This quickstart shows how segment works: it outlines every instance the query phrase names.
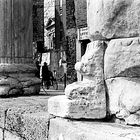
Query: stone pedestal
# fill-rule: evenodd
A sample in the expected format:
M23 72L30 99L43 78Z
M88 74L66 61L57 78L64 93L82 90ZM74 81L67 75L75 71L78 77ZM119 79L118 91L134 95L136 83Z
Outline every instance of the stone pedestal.
M36 78L34 74L36 70L34 66L33 65L21 64L0 64L0 96L3 97L13 96L26 95L36 94L39 93L40 89L40 79Z
M33 56L32 37L32 0L0 0L0 14L1 12L0 21L0 96L18 95L27 94L31 94L39 92L39 90L40 80L36 78L34 73L36 69L33 65L33 59L32 54Z
M105 45L103 41L96 41L88 44L86 51L83 57L82 56L82 60L75 65L75 69L80 72L83 76L83 81L73 83L73 84L68 85L65 89L65 96L61 96L50 98L48 101L48 109L49 113L58 116L72 118L81 118L100 119L105 117L106 115L106 102L105 91L103 75L103 58L105 49Z

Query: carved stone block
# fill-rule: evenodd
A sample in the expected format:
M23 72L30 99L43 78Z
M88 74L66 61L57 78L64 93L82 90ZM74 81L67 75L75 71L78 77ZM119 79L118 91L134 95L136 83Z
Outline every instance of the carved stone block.
M109 98L109 105L110 113L112 114L116 114L116 117L119 118L123 119L125 120L127 124L131 124L136 125L134 124L140 125L140 79L138 78L132 78L120 77L116 77L118 78L114 78L106 80L108 90Z
M73 100L68 99L65 95L60 95L62 96L57 96L53 97L48 100L48 111L51 115L52 114L56 116L59 116L67 118L74 118L79 119L79 118L98 119L104 118L106 115L106 111L105 100L103 101L98 102L97 100L89 101L85 99ZM101 109L101 105L102 103L102 107Z
M111 40L109 43L105 53L104 63L104 68L105 78L108 79L114 77L121 77L119 76L126 77L140 77L140 37L135 37L137 38L133 38L117 39Z
M87 9L89 33L92 40L108 39L130 37L136 37L140 36L140 12L140 1L138 0L94 0L88 0Z
M104 42L102 41L96 41L88 44L86 51L80 62L78 62L75 66L76 70L80 72L83 76L83 81L74 83L66 86L65 91L65 93L66 97L63 97L63 100L56 97L54 98L49 99L49 113L50 113L57 116L75 118L104 118L106 115L106 102L105 91L103 73L103 60L105 48L106 47ZM55 111L56 108L56 113Z

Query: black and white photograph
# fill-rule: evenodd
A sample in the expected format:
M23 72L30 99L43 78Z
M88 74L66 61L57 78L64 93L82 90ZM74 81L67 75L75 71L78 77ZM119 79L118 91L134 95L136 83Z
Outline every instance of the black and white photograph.
M140 140L140 0L0 0L0 140Z

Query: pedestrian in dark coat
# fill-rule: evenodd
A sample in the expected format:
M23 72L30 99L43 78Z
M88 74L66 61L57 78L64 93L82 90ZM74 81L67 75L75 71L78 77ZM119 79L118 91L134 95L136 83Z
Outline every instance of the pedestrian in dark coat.
M43 83L44 81L46 85L49 89L50 84L51 86L51 81L53 81L54 77L53 79L53 75L51 71L49 70L46 62L44 62L44 65L42 67L42 77Z

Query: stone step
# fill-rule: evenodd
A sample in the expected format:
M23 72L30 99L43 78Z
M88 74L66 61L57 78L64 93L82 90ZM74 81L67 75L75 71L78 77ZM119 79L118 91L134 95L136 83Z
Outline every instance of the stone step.
M34 96L22 97L14 98L0 99L1 104L0 105L0 140L113 140L111 139L118 140L128 140L132 139L135 140L139 140L140 138L140 128L138 127L128 126L119 124L102 122L103 121L83 120L70 120L52 116L48 114L48 99L54 95L49 96L45 95L42 95L38 96Z
M82 120L84 121L79 121L73 120L73 121L66 119L59 118L55 118L50 120L49 135L49 140L139 140L140 138L140 129L139 127L135 127L118 124L112 123L107 123L99 121L88 121Z
M50 96L45 95L41 95L39 96L30 96L14 98L0 99L1 104L0 105L0 140L3 140L3 136L5 140L46 140L48 136L49 124L50 118L54 117L52 116L50 116L47 112L47 101Z

